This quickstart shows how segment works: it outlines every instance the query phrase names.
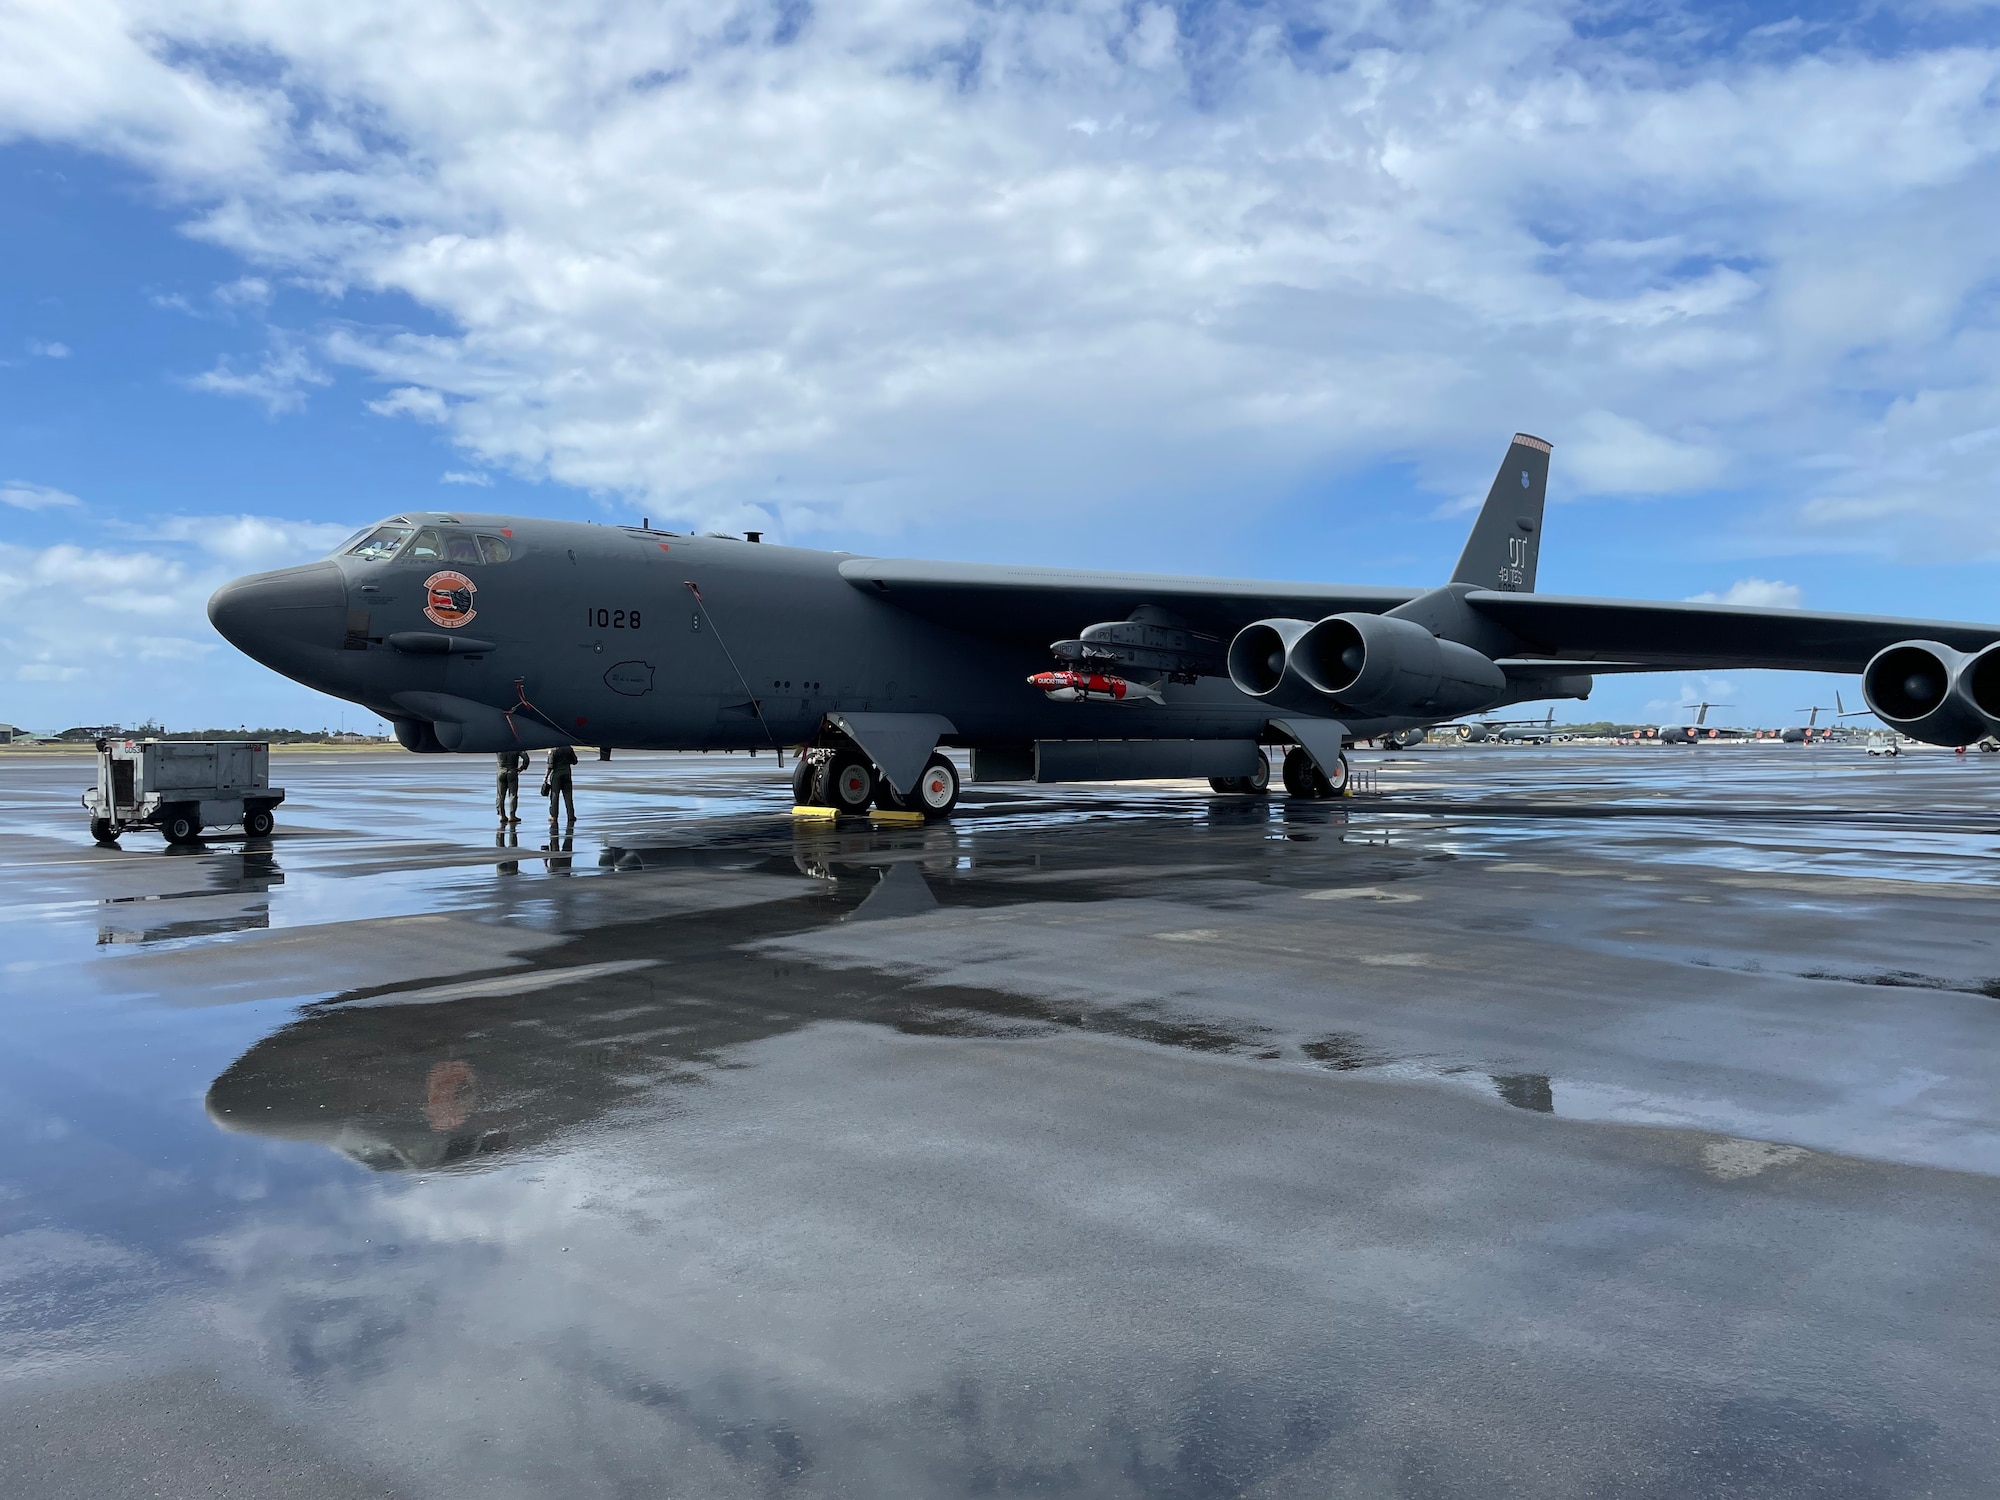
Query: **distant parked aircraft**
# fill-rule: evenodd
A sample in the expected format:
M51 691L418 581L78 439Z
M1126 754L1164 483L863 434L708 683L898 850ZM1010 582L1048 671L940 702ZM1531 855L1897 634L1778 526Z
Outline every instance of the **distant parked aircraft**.
M1705 701L1697 705L1698 711L1692 724L1659 727L1658 737L1663 743L1688 744L1725 739L1734 740L1752 737L1749 731L1734 728L1706 725L1706 715L1710 708L1731 706L1724 704L1716 704Z
M1813 705L1793 711L1808 713L1806 725L1788 727L1781 731L1779 738L1786 744L1798 744L1831 741L1835 736L1835 728L1831 725L1824 729L1817 727L1817 713L1826 711L1824 706Z
M1455 732L1458 739L1465 743L1481 743L1491 740L1507 743L1547 743L1553 736L1553 707L1540 719L1474 719L1451 725L1440 726L1438 732L1441 736Z

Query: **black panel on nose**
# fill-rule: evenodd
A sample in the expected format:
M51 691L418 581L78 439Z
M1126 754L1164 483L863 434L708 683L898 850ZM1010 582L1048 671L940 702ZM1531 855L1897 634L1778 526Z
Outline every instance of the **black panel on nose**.
M249 575L227 584L212 596L207 609L214 628L235 646L257 660L284 670L300 659L300 651L339 650L345 634L347 596L344 576L334 562L319 563Z

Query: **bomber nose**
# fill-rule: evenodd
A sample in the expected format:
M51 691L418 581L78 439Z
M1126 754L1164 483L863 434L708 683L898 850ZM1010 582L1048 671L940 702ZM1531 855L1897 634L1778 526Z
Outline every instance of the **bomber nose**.
M298 659L300 651L337 650L343 642L346 624L347 596L345 578L334 562L324 562L248 575L224 586L212 596L207 607L211 623L224 638L253 658L282 670Z

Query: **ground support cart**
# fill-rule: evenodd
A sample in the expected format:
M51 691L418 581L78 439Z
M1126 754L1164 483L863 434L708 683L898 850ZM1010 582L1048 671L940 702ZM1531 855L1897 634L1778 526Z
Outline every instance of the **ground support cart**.
M90 814L91 833L100 842L108 842L136 827L157 828L170 844L192 844L204 829L238 825L252 838L268 837L274 826L273 809L285 799L284 789L269 786L269 747L267 742L229 741L99 740L97 786L83 794L81 801Z

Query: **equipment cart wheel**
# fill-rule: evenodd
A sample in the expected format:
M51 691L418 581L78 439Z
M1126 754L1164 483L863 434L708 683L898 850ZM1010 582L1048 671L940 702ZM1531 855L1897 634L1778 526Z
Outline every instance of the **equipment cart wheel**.
M274 816L268 807L259 806L246 809L242 827L247 837L261 839L269 837L275 825Z
M840 752L831 758L820 786L821 796L819 800L840 812L857 814L865 812L874 798L876 791L876 776L871 762L852 752Z
M90 831L94 841L100 844L112 844L118 836L118 828L109 818L93 817L90 821Z
M196 809L182 805L167 808L162 815L160 827L167 842L171 845L184 845L196 842L202 827Z

